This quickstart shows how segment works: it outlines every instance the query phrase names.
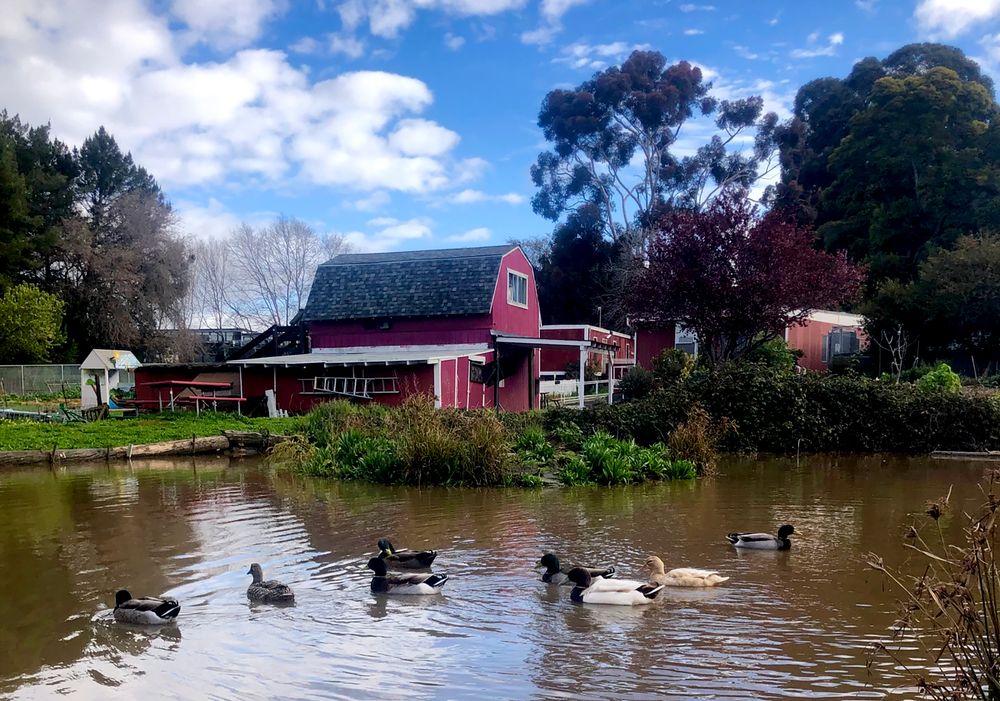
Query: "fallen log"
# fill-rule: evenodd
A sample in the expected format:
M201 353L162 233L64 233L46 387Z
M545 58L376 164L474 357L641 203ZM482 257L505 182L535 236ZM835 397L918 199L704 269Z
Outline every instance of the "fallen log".
M236 437L226 435L199 437L142 445L132 445L102 448L61 449L56 446L49 450L0 451L0 467L9 467L47 464L56 465L64 463L121 460L161 456L209 454L233 450L245 454L262 451L286 438L280 436L240 432Z

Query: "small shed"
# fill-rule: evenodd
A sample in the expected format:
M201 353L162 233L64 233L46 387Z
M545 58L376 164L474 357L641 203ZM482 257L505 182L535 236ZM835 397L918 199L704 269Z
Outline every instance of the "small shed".
M123 350L93 349L80 366L81 382L81 409L109 403L109 390L118 388L129 389L134 386L134 370L142 365L131 351Z

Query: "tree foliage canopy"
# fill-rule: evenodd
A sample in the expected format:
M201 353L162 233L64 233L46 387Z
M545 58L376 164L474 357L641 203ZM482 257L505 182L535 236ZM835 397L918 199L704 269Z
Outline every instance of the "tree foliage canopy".
M538 280L547 322L596 322L599 305L609 323L624 323L619 294L623 274L645 244L646 236L661 213L678 209L698 209L730 189L746 190L777 165L775 134L777 116L764 111L761 97L719 101L710 95L711 87L698 67L684 61L672 65L657 51L636 51L621 65L605 69L573 89L556 89L545 95L537 122L552 148L540 154L530 172L538 189L531 203L535 212L557 223L545 256L539 256ZM713 119L717 132L692 155L682 157L674 151L686 125L696 119ZM735 147L750 135L751 146L740 151Z
M825 78L806 83L797 93L793 120L779 129L783 175L776 193L777 206L793 211L799 221L815 225L827 250L847 252L853 259L869 264L872 289L887 279L913 280L921 264L937 247L951 248L960 235L1000 226L1000 128L992 81L958 49L936 44L914 44L903 47L881 61L870 57L857 63L847 79Z
M8 289L0 298L0 357L7 362L45 362L51 359L52 350L61 342L61 327L64 305L58 297L40 290L34 286L22 283Z
M153 177L120 149L113 136L102 127L75 151L51 137L48 126L32 127L5 113L0 113L0 290L20 282L31 283L63 300L65 308L65 337L69 344L60 354L74 360L94 347L130 347L141 353L159 329L179 323L179 305L188 285L189 255L177 233L171 208Z
M655 51L636 51L620 66L610 67L572 90L554 89L545 98L537 121L553 150L540 153L531 173L538 191L532 201L535 212L552 220L584 207L594 208L600 215L604 235L615 241L651 223L657 211L677 207L696 208L730 186L749 186L759 177L761 166L773 152L773 134L778 117L763 113L763 99L756 97L721 102L708 95L712 84L704 82L701 69L685 61L670 66L663 55ZM714 115L718 133L693 156L679 157L672 152L683 127L692 117ZM740 154L729 149L735 139L749 130L756 130L753 150Z
M831 254L815 249L813 230L785 219L780 212L773 210L761 216L745 197L737 194L720 197L702 212L678 210L663 217L648 247L648 264L637 271L626 290L627 304L637 320L657 326L668 326L676 322L695 332L704 356L713 364L746 356L762 344L782 334L789 324L802 323L810 312L819 308L835 308L854 299L864 272L847 261L845 254Z

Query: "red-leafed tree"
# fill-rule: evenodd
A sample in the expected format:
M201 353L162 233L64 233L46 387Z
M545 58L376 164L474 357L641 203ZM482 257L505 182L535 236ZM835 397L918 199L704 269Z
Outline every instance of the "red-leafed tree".
M799 225L774 210L762 215L743 194L731 194L720 198L703 211L675 211L662 218L648 246L646 264L638 268L626 287L626 302L631 314L644 323L667 326L679 323L696 334L700 351L712 365L745 356L763 343L782 335L787 325L802 324L811 310L838 307L857 298L864 270L849 262L843 254L832 255L814 247L815 231Z

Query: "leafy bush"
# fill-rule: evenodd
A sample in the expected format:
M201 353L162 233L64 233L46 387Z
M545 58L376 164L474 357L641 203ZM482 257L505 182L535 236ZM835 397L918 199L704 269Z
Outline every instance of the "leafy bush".
M649 395L653 391L655 384L654 376L652 372L640 366L635 366L626 373L621 379L618 384L618 388L626 401L641 399Z
M686 380L693 370L696 363L693 356L678 348L671 348L663 351L652 363L652 371L657 384L661 387Z
M580 454L572 454L560 470L559 477L566 484L582 484L595 483L607 485L627 484L652 479L685 479L697 476L694 466L690 461L672 459L667 448L660 443L645 449L630 440L620 440L605 432L597 432L584 441Z
M539 425L531 425L525 427L515 440L514 449L519 458L523 461L539 464L546 464L554 457L555 449L549 441L543 428Z
M944 362L941 362L929 372L922 376L916 383L918 389L924 392L954 394L958 393L961 388L961 377L956 373Z
M697 403L706 412L716 448L723 451L784 453L809 452L877 452L926 453L935 450L987 450L1000 448L1000 402L989 397L939 392L922 392L915 385L884 382L856 375L827 376L816 373L793 374L756 363L728 363L710 371L704 369L691 373L686 381L656 389L648 398L614 406L597 406L588 410L556 409L547 411L544 420L548 431L573 421L585 435L603 430L618 438L635 440L640 446L670 441L671 434L689 419L692 406ZM672 446L678 457L690 459L702 466L708 462L680 445L681 438L691 438L682 431Z
M747 360L751 362L761 363L776 370L792 371L798 357L802 355L801 351L790 349L783 338L778 337L770 340L759 346L750 353Z

